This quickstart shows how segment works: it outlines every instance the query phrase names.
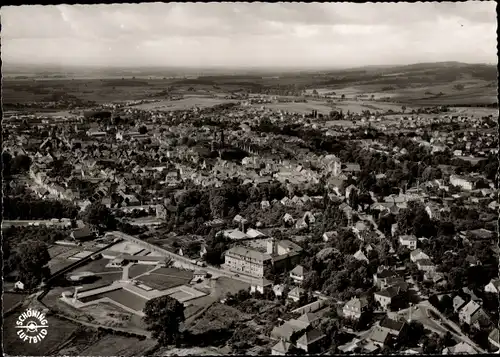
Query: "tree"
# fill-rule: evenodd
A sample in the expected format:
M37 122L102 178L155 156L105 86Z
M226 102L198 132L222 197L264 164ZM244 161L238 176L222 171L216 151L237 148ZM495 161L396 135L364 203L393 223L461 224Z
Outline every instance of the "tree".
M240 352L245 350L256 345L258 341L258 336L254 328L248 326L242 325L238 325L235 330L229 342L231 346L235 351Z
M403 113L405 113L406 109L407 109L406 106L402 106L402 108L401 108Z
M160 345L164 346L178 343L180 336L180 324L184 322L185 318L184 313L184 306L177 300L169 296L161 296L147 301L143 311L145 314L144 321L147 325L147 329L152 332L152 336L157 339Z
M36 240L29 240L19 244L16 248L17 259L15 261L18 273L18 279L24 283L29 289L38 286L44 279L50 275L50 269L46 266L50 260L50 256L46 244Z
M341 97L342 100L346 99L345 98L345 94L342 94Z
M115 229L116 225L115 217L114 217L109 209L104 205L98 202L93 202L86 208L82 215L82 219L89 224L96 227L100 229Z
M148 131L146 126L141 126L141 128L140 126L138 130L139 132L139 133L143 135L147 133Z

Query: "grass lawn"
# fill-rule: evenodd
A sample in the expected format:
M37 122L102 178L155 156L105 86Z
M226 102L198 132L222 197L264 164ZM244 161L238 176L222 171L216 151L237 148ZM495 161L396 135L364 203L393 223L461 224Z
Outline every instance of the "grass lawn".
M88 356L139 356L144 355L147 350L156 345L156 341L149 339L141 341L135 338L109 335L107 335L83 349L77 354Z
M171 275L157 274L155 270L155 272L148 275L144 275L136 279L138 281L154 289L161 290L165 290L177 286L183 285L188 283L191 279L191 277L180 276L176 275Z
M23 294L5 293L4 292L3 299L3 307L4 311L7 311L12 308L18 303L22 301L22 300L27 296Z

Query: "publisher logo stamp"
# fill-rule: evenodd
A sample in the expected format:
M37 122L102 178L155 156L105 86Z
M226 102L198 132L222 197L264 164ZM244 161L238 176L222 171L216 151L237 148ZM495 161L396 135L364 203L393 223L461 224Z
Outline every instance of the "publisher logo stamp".
M45 338L47 334L48 322L45 315L37 310L32 309L28 309L19 316L16 322L17 334L22 341L35 344L39 342Z

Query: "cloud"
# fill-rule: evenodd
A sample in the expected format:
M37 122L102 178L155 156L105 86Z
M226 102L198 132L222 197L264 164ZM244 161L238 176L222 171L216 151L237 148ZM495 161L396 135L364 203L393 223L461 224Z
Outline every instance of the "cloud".
M127 65L263 65L342 66L447 60L474 62L496 62L496 2L375 3L167 3L96 5L22 6L2 7L2 60L23 63L36 57L39 61L75 64Z

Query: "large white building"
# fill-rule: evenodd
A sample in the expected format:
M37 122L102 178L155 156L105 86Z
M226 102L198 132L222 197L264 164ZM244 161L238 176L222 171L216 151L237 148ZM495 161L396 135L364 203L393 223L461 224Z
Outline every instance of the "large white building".
M266 265L271 263L271 255L269 254L260 252L256 250L241 246L235 246L226 251L225 256L225 267L233 271L257 277L264 277L264 269Z

